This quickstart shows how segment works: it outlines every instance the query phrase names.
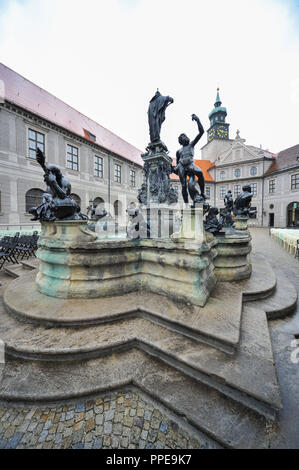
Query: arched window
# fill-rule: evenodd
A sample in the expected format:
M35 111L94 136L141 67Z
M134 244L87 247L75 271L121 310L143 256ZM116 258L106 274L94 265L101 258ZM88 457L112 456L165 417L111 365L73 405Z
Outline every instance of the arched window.
M220 174L220 178L221 180L225 179L225 171L221 171Z
M250 170L250 174L251 176L255 176L257 173L257 168L256 167L252 167Z
M104 207L105 202L103 198L99 197L98 197L94 199L93 203L95 207L96 207L101 204Z
M240 169L236 169L235 172L235 177L238 178L240 177L241 173Z
M76 194L72 193L70 196L72 197L70 198L73 198L77 204L81 207L81 201L80 197Z
M120 201L118 200L117 199L114 203L114 209L115 217L118 217L121 213L122 209L122 205Z
M297 201L298 202L293 202L288 205L287 208L287 223L289 227L293 227L294 226L298 227L299 225L299 202Z
M42 202L44 191L40 189L31 189L26 193L25 198L25 202L26 212L30 212L29 211L32 207L36 207L40 205Z

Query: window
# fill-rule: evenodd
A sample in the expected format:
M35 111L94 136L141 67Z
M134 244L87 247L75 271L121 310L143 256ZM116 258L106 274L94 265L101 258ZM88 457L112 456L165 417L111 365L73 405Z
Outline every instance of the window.
M234 185L234 196L237 197L241 192L241 185Z
M115 164L114 167L114 181L118 183L121 183L121 166L117 164Z
M295 174L291 176L291 187L292 191L294 189L299 189L299 174Z
M210 199L210 187L209 186L205 188L205 192L207 199Z
M31 129L29 129L28 132L29 152L29 157L33 159L36 159L36 149L39 148L43 153L45 150L45 135Z
M114 209L115 217L119 217L120 213L121 215L122 209L122 205L120 201L116 200L114 203Z
M225 176L225 171L221 171L220 174L220 179L223 180L224 180Z
M271 180L269 182L269 193L275 193L275 179Z
M255 176L257 173L257 168L256 167L252 167L250 170L250 174L251 176Z
M25 198L25 202L26 212L28 213L31 208L39 206L42 202L44 191L40 189L31 189L26 193Z
M226 187L220 187L220 197L222 200L225 196L226 192Z
M102 158L98 156L94 156L94 176L101 178L103 178L103 158Z
M95 198L93 202L94 206L96 206L96 207L101 204L104 207L105 202L103 198L99 197L98 197L96 198Z
M235 177L238 178L240 177L241 173L240 169L236 169L235 172Z
M71 145L67 144L67 168L76 171L78 171L79 167L78 162L79 164L78 153L78 148Z
M257 217L257 208L255 207L251 207L251 211L249 215L249 218L256 219Z
M135 187L136 185L136 174L135 170L130 170L130 183L132 187Z
M255 197L257 194L257 183L253 183L249 186L251 186L251 191Z

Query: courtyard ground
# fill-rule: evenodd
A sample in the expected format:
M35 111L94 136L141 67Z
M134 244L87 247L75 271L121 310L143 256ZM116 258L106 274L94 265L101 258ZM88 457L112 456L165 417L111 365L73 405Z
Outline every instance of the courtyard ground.
M194 428L138 390L131 389L114 391L94 397L64 403L29 406L0 404L0 448L163 448L215 448L219 446ZM299 448L298 424L299 420L299 363L295 364L290 360L295 347L291 345L299 333L299 306L296 312L282 320L269 321L277 372L282 392L283 409L279 414L280 433L276 440L271 442L271 448ZM294 258L269 237L268 229L251 229L254 251L265 255L271 264L279 280L279 276L287 276L299 292L299 260ZM10 279L1 272L0 279L3 284L1 290Z
M283 409L279 414L279 419L281 430L281 435L278 443L273 442L272 447L299 448L299 362L294 364L291 359L295 349L292 345L297 336L299 339L299 303L297 303L297 308L293 315L280 320L273 320L269 322L273 349L278 377L281 389L283 405ZM299 259L288 253L276 242L270 238L268 229L254 228L251 229L253 250L264 254L274 269L278 280L281 275L285 275L296 288L299 293ZM299 352L297 355L299 361Z

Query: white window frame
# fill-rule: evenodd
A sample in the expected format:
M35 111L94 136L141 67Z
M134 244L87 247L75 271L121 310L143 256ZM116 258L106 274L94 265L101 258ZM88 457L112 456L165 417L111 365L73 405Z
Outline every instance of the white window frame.
M76 144L75 144L71 141L66 141L65 150L65 166L66 170L74 173L75 174L81 173L80 172L80 146ZM78 170L75 170L67 166L68 160L67 156L68 154L68 145L72 147L77 148L78 152Z

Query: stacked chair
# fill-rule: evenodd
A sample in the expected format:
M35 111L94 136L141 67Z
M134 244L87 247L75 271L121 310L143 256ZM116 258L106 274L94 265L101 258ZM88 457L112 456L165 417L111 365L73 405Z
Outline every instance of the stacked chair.
M0 270L7 261L13 264L18 264L19 260L23 260L25 256L27 259L31 256L35 256L35 251L37 250L38 232L36 231L31 235L22 235L18 232L13 236L4 236L0 241Z

